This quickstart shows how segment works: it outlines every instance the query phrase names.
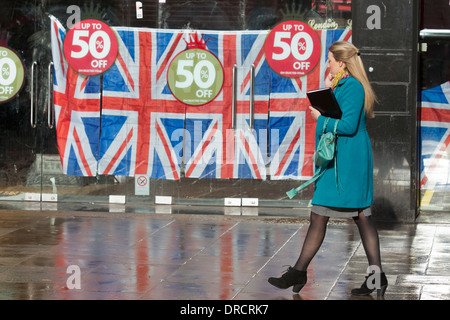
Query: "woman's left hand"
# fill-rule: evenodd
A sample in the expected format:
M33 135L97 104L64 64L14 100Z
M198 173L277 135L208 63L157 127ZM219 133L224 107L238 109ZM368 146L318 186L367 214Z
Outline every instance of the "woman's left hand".
M319 111L311 106L309 108L311 112L311 115L315 122L316 120L317 122L318 117L321 115L320 111Z

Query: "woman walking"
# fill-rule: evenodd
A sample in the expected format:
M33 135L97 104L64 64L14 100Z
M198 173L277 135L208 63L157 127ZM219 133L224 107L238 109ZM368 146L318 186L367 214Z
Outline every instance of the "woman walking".
M268 279L269 283L279 288L284 289L293 286L293 292L299 292L307 282L307 269L311 261L319 249L325 236L327 224L330 217L341 218L353 218L358 228L371 270L376 270L376 274L369 274L361 287L351 291L353 295L368 295L377 289L377 294L383 296L387 286L387 279L382 270L378 233L371 216L371 205L373 201L373 161L370 141L366 128L366 118L373 118L373 107L375 100L375 95L369 82L358 49L352 44L345 41L337 41L330 46L328 56L328 66L330 70L330 75L327 79L327 86L331 85L334 94L342 112L342 116L337 126L337 137L336 171L332 160L329 167L320 178L316 180L309 226L300 255L294 266L289 268L280 278L273 277ZM324 123L327 118L321 115L319 111L310 107L312 117L317 122L316 131L316 147L322 133ZM333 132L336 119L330 118L326 128L326 132ZM377 287L369 282L378 276Z

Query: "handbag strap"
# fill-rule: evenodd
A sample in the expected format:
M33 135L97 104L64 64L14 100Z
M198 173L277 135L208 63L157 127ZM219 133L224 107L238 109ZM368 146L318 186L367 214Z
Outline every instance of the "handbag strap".
M323 127L323 134L325 134L328 123L330 119L328 116L325 120ZM338 124L340 120L338 119L336 119L333 133L336 134Z
M305 188L317 180L325 171L323 168L321 168L315 172L312 178L307 181L298 187L292 189L286 192L286 193L290 199L291 199L298 194L301 190Z
M334 131L333 132L336 136L337 127L340 120L338 118L335 122Z
M329 117L326 117L323 127L323 134L325 134L328 123L330 119Z

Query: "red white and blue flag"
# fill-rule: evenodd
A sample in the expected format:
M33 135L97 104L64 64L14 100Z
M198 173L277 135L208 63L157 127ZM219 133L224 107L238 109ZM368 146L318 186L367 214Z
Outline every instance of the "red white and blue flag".
M72 175L87 176L93 176L97 175L98 154L100 138L100 77L88 77L77 73L69 67L63 55L63 46L65 31L61 24L56 19L52 18L51 24L52 51L54 67L54 97L57 139L58 148L60 152L61 160L64 173Z
M450 158L450 151L449 147L450 141L450 81L439 86L422 91L422 101L420 121L421 133L421 188L430 190L443 189L449 189L450 185L450 177L447 173L449 168Z
M329 44L337 40L351 40L351 30L318 31L322 42L322 56L319 64L309 75L299 78L283 78L271 70L264 57L264 42L268 31L196 31L206 43L206 49L216 56L223 66L224 80L222 90L214 100L202 106L186 105L175 99L168 86L167 75L171 61L184 50L192 32L155 29L114 27L119 42L119 53L114 65L100 76L87 77L76 73L67 65L62 53L65 30L57 20L52 19L52 48L54 68L54 99L56 111L58 145L65 174L88 176L103 175L118 175L131 176L142 174L155 178L178 180L183 177L194 178L305 179L313 175L312 156L314 152L314 136L315 124L307 112L308 102L306 92L320 87L324 82L326 72L326 54ZM234 65L237 71L236 110L236 127L232 128L232 77ZM254 128L250 127L250 103L251 69L254 65Z

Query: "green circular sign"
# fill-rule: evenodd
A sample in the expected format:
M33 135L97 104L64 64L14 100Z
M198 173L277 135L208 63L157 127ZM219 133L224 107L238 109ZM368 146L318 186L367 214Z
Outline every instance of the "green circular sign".
M196 106L203 105L215 99L220 92L222 88L224 77L224 73L223 68L219 60L209 51L201 49L189 49L182 52L175 57L171 63L168 70L168 82L169 88L176 99L185 104Z
M0 103L8 101L15 97L21 89L23 85L24 81L24 69L22 61L18 55L12 50L6 47L0 46Z

